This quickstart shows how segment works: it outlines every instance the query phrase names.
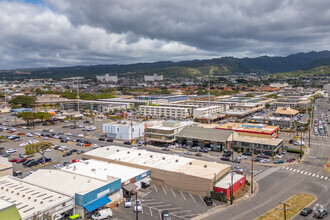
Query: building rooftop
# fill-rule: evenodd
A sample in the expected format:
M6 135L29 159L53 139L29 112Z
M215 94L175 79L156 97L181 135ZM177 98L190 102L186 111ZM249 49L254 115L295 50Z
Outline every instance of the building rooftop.
M205 128L199 127L185 127L185 128L175 136L180 137L181 137L193 139L205 140L212 141L221 142L225 142L231 137L232 131L226 131L222 130Z
M14 204L6 200L0 199L0 211L8 208L12 206L14 206Z
M0 171L8 169L11 169L12 167L12 163L8 162L7 159L6 159L2 157L0 157Z
M224 124L217 127L217 129L226 130L233 130L237 132L253 132L264 133L268 133L270 134L274 132L279 129L279 126L272 126L264 124L245 123L234 123L231 122Z
M235 141L243 142L247 143L251 143L267 145L277 146L278 145L282 142L283 142L283 139L274 138L272 139L267 138L263 138L248 136L239 135L235 135L234 140Z
M227 175L218 182L215 185L215 187L223 188L224 189L228 189L231 185L231 176L229 172ZM235 183L240 180L240 179L244 177L244 175L238 174L235 173L233 176L233 183Z
M275 114L288 115L293 116L299 113L299 111L294 109L292 109L288 107L278 107L275 112Z
M214 179L214 173L218 173L226 169L230 169L230 165L213 162L205 161L198 160L177 155L173 155L165 154L143 150L138 150L112 145L105 147L96 149L85 153L84 155L92 156L96 159L98 158L102 159L106 159L129 163L133 165L139 165L145 167L146 169L151 168L156 168L162 170L175 172L179 172L185 174L197 176L203 178L210 179Z
M62 170L56 170L40 169L36 171L30 175L24 178L26 182L47 188L54 191L62 193L66 195L73 196L77 193L84 194L98 188L99 188L111 181L106 181L82 175L70 173L65 171L66 167ZM113 182L116 178L112 177Z
M184 127L197 124L197 123L189 121L181 121L179 125L175 126L166 126L166 122L165 124L160 124L149 127L147 128L151 129L166 130L173 130Z
M124 182L139 175L147 172L148 170L131 167L126 166L114 163L107 162L95 160L88 160L86 161L81 161L70 165L62 169L68 172L74 173L99 179L106 181L109 180L109 176L121 179L121 182Z
M48 189L43 187L40 187L30 183L28 183L24 180L8 176L0 177L0 191L1 199L11 203L15 204L22 218L25 219L32 216L36 213L46 210L49 208L59 204L64 203L72 199L71 197ZM1 203L6 206L6 203L1 202L0 205L1 207Z

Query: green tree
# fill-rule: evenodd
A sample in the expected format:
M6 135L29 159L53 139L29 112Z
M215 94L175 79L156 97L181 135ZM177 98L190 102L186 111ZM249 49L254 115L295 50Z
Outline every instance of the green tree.
M254 95L249 93L244 96L246 97L254 97Z
M36 113L35 114L35 118L38 119L39 119L43 122L45 120L49 120L51 118L51 114L46 112L38 112Z
M75 127L77 123L81 118L80 117L76 117L72 115L70 115L66 117L65 120L69 120L72 124L73 122Z
M95 124L95 120L96 116L95 114L87 114L84 116L91 118L93 122L93 124Z
M30 155L34 155L32 154L39 153L43 158L43 162L45 162L45 156L46 150L50 148L50 147L54 145L50 142L46 141L43 141L39 142L30 144L25 147L25 154Z
M35 97L27 96L18 96L14 98L9 101L9 103L16 105L21 105L23 107L30 107L34 105L35 103L36 98Z
M35 114L36 113L30 112L20 112L22 113L18 113L17 116L17 117L22 119L23 120L27 123L27 126L29 126L31 122L32 122L36 119Z
M271 104L267 103L266 102L265 106L268 110L271 106Z

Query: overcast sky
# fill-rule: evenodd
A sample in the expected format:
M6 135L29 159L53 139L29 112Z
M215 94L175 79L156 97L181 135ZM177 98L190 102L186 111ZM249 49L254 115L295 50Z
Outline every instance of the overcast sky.
M263 55L278 56L285 56L293 53L326 50L330 50L330 0L324 0L30 0L0 1L0 69L29 67L85 65L98 64L121 64L169 60L173 61L210 58L226 56L243 57L254 57Z

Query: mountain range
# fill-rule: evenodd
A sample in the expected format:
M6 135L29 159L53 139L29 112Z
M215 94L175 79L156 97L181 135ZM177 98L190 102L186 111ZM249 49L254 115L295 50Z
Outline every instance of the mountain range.
M262 56L254 58L245 58L225 57L202 60L195 60L174 62L170 61L162 61L150 63L139 63L124 65L113 64L109 65L76 66L68 67L29 68L24 69L6 70L0 71L0 77L11 78L59 78L77 76L83 76L87 78L95 78L95 75L100 75L108 73L111 75L116 74L119 76L125 75L162 74L166 77L186 77L201 76L210 74L217 75L225 75L241 73L251 73L251 72L267 74L279 73L302 70L311 70L317 67L330 65L330 51L326 51L302 53L293 54L283 57ZM13 74L18 71L32 73L30 74Z

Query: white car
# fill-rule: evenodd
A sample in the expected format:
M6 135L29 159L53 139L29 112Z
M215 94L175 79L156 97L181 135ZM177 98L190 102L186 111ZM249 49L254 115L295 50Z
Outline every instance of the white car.
M84 137L84 135L82 134L78 134L77 137Z
M278 156L277 154L277 158L282 158L283 156L283 154L279 154Z
M261 162L259 163L270 163L270 160L268 159L264 159L259 161Z
M240 160L244 160L247 159L247 156L245 155L240 155L242 156L238 156L239 161Z
M13 153L17 152L17 149L9 149L5 152L7 153L11 154L9 153Z
M76 127L81 128L85 127L83 126L85 125L79 125Z
M28 145L28 143L23 143L18 146L23 147L24 147Z
M47 137L43 137L43 140L49 140L49 138Z
M54 150L50 148L49 148L44 151L46 152L50 152Z
M188 151L183 154L189 155L192 155L192 152Z
M63 165L61 164L57 164L53 167L56 169L60 169L63 168Z
M142 205L140 200L138 200L134 202L134 212L141 212L142 210Z
M94 149L98 148L100 146L97 144L93 144L92 147Z
M131 197L127 197L125 201L124 206L125 208L129 208L132 207L132 202Z
M110 219L113 215L112 210L109 208L101 210L98 211L94 214L93 214L91 218L94 220Z
M26 136L29 137L33 137L33 134L31 133L27 133Z

